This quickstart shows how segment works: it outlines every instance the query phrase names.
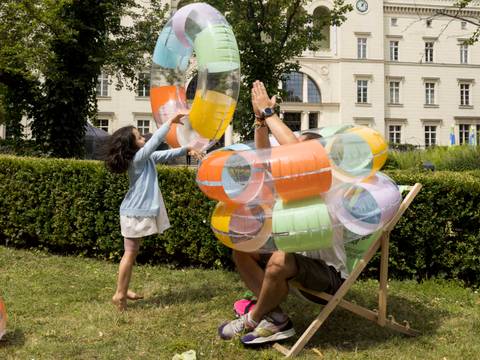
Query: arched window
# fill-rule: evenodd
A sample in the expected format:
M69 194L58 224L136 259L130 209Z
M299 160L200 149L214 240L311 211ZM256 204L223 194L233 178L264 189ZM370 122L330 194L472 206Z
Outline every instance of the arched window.
M314 31L322 33L322 40L317 45L322 49L330 49L330 11L327 7L323 6L318 6L313 12L313 27Z
M321 94L319 89L317 85L313 79L307 75L302 73L296 72L292 72L284 77L283 84L283 89L286 94L285 102L303 102L306 98L308 103L321 103ZM306 80L306 86L303 85ZM303 90L306 89L306 92Z
M287 102L303 102L303 73L293 72L286 76L283 82L283 89L286 93L287 96L286 99Z
M319 91L318 87L314 81L308 76L307 77L307 82L308 86L307 87L308 97L308 102L311 103L320 103L321 101L320 91Z

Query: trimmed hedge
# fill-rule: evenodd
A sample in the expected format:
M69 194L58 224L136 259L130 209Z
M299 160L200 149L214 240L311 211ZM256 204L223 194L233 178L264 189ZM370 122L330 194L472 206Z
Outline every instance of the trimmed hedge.
M0 243L10 246L29 248L34 247L56 253L80 255L118 261L123 253L123 239L120 232L119 219L119 206L128 189L128 180L126 175L113 175L106 170L101 162L93 161L7 157L1 156L0 161ZM199 190L194 180L195 173L186 167L169 167L159 166L159 180L172 227L161 235L145 237L138 261L142 263L169 263L175 265L225 266L230 264L229 251L217 241L209 227L209 216L215 202L209 201Z
M94 161L24 158L0 156L0 243L9 246L44 249L55 253L80 255L118 261L123 252L123 241L120 233L118 209L129 185L125 175L113 175L107 172L102 163ZM460 278L469 284L480 285L480 172L474 171L461 173L447 172L388 171L389 175L399 184L422 183L423 188L392 233L390 251L390 276L397 278L413 278L420 279L430 277ZM230 250L217 241L209 227L210 215L215 203L207 199L199 190L194 181L195 172L185 167L163 167L159 168L159 179L172 227L162 235L146 237L138 260L142 263L165 263L177 266L231 267ZM367 275L377 276L378 257L368 265Z
M418 181L424 186L410 207L392 233L390 251L390 272L393 277L400 278L415 278L420 279L434 276L439 277L463 279L468 284L480 285L480 179L478 172L422 172L391 171L387 172L398 184L413 184Z

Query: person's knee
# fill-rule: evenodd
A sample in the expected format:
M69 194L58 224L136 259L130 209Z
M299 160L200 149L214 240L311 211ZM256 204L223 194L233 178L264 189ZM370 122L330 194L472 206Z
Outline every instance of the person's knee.
M291 269L289 256L292 255L279 251L273 253L268 262L265 271L265 275L271 278L280 279L286 279L292 276L292 269Z
M124 257L126 258L135 260L139 252L139 250L137 249L129 249L124 251Z

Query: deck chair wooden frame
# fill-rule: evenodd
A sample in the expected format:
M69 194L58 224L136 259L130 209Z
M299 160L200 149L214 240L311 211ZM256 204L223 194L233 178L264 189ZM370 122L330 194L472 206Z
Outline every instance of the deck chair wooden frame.
M276 343L273 347L287 357L294 357L301 351L327 318L337 306L344 308L360 316L377 323L380 326L389 328L410 336L416 336L420 334L417 330L412 329L407 321L402 324L396 322L392 315L387 317L387 285L388 271L389 239L390 233L418 193L421 188L421 184L417 183L412 186L405 186L403 190L409 190L398 210L390 221L383 229L376 234L377 238L372 242L365 252L363 256L355 265L348 278L337 291L334 295L311 290L303 287L297 283L290 284L298 289L322 299L328 302L319 314L290 349L280 344ZM378 311L374 311L345 300L343 298L371 259L375 255L379 248L381 249L379 289L378 296Z

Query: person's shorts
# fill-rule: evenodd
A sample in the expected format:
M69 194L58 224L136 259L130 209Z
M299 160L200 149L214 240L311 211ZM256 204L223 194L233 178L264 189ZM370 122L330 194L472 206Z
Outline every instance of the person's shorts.
M327 265L324 260L318 259L310 258L300 254L292 253L295 259L298 270L297 274L294 278L288 279L296 281L306 288L321 292L325 292L333 295L343 283L344 279L342 279L341 274L332 266ZM318 303L325 304L325 301L308 293L298 290L305 298ZM261 254L259 263L261 267L265 267L270 257L270 254Z
M120 215L120 221L121 233L123 237L130 238L140 238L151 235L156 234L161 234L169 225L167 226L161 222L160 216L145 217L129 216Z

